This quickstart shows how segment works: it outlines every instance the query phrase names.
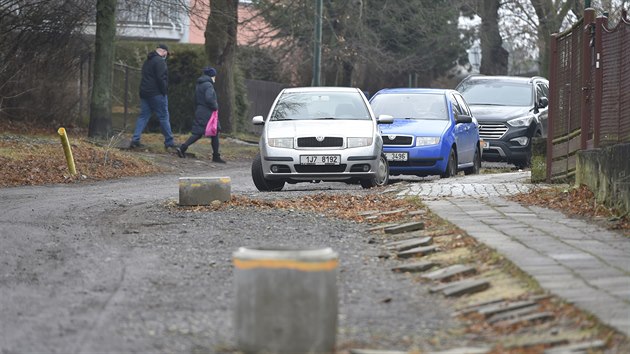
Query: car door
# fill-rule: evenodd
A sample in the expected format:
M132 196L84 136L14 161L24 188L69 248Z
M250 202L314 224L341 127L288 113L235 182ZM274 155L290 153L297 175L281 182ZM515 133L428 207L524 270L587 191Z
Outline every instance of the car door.
M458 160L459 164L469 163L473 161L475 149L475 144L476 144L474 136L475 131L473 123L458 123L454 128L457 147ZM457 93L451 93L449 96L453 106L454 113L458 115L467 115L471 116L471 112L462 97Z

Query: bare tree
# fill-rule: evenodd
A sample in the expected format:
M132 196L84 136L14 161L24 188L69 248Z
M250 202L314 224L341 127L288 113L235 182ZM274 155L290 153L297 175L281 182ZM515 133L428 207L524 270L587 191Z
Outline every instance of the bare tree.
M114 56L114 44L116 32L116 10L117 0L97 0L95 47L94 72L93 87L90 108L90 118L88 134L89 137L109 138L112 134L112 119L111 115L112 97L112 75Z
M89 18L86 10L89 0L54 0L44 1L22 0L0 0L0 77L0 118L33 122L62 123L72 121L78 100L74 94L76 90L76 73L80 58L90 49L80 35L80 30Z

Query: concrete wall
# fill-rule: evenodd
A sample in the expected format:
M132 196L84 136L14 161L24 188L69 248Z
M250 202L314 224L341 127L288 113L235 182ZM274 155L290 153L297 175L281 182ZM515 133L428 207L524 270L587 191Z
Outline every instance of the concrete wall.
M598 149L584 150L578 152L577 157L576 177L575 182L578 186L584 184L595 194L598 201L603 203L608 206L618 208L626 212L630 212L630 144L626 143Z

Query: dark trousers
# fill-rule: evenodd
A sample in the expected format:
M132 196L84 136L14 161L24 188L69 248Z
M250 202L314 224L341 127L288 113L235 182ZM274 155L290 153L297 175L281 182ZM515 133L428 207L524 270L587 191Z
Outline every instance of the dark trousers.
M191 136L179 147L183 154L188 148L191 145L204 136L203 134L191 134ZM219 146L219 135L218 131L216 136L212 136L210 137L211 141L211 144L213 152L213 158L218 158L220 157Z

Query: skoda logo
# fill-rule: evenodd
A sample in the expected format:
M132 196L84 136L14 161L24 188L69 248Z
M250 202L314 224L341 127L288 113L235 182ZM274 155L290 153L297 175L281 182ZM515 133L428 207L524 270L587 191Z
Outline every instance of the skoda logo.
M317 136L316 139L318 142L322 142L325 138L324 136Z
M388 139L390 140L394 140L396 139L396 135L388 135Z

